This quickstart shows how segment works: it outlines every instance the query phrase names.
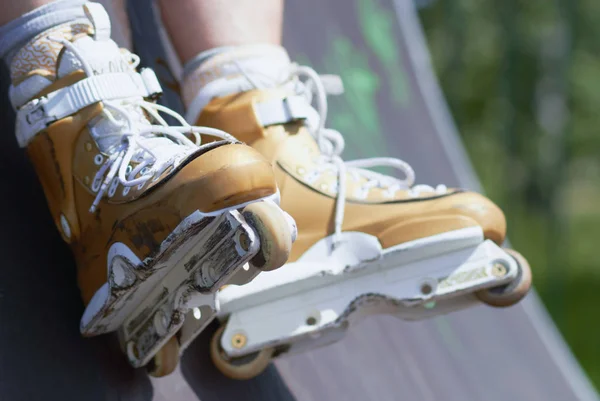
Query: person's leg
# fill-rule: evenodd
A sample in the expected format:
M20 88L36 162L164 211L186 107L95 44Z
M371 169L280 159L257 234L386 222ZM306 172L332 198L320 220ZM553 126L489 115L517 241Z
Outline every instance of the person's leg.
M5 0L0 2L0 6L2 9L2 13L0 13L0 26L1 26L43 5L53 2L53 0L27 0L17 1Z
M0 3L3 9L0 18L0 56L9 65L15 52L19 49L28 41L36 35L54 26L85 17L82 6L86 0L61 0L57 1L41 0L28 0L20 2L8 1L4 1Z
M27 41L37 34L57 25L79 18L84 18L82 7L86 0L30 0L18 1L2 0L0 4L3 11L0 15L0 55L9 65L15 49L19 48ZM102 0L101 2L107 9L113 20L113 38L119 45L127 48L131 48L131 37L124 0Z
M221 1L203 0L157 0L160 7L161 19L179 61L183 68L181 79L181 95L189 115L199 112L206 102L202 99L196 99L198 94L205 85L217 77L239 73L241 67L245 71L250 71L250 81L256 82L262 79L270 80L272 76L278 76L289 67L290 61L285 50L281 47L284 0L225 0ZM215 96L234 93L243 89L249 89L249 81L245 79L234 81L230 80L226 86L220 85ZM254 76L256 71L261 72L259 77ZM189 121L195 120L190 116Z
M283 8L283 0L159 0L161 15L181 62L186 63L198 54L217 47L262 43L281 44Z
M371 234L379 236L380 241L394 245L411 238L413 230L395 230L389 239L383 233L393 225L391 214L402 213L406 204L395 210L385 204L394 200L412 204L411 200L430 200L432 211L438 207L441 215L446 201L433 201L439 197L455 193L443 187L426 187L418 197L406 189L412 185L414 174L410 166L399 160L384 159L384 164L394 166L406 176L402 179L381 176L374 173L347 167L352 173L352 178L342 186L336 174L323 174L325 166L314 166L314 159L323 162L334 172L338 167L343 140L340 135L324 128L326 116L326 91L341 91L340 82L325 81L309 67L298 67L292 63L281 43L283 1L279 0L212 1L208 0L159 0L162 5L162 17L172 42L184 65L182 96L187 109L186 117L190 123L222 129L260 150L275 165L294 166L284 171L276 170L279 177L282 203L298 221L301 234L292 251L295 259L318 240L334 231L336 242L341 237L342 225L363 231L378 226ZM469 195L464 198L484 204L489 212L479 216L470 216L474 225L481 224L490 238L501 243L504 236L503 214L486 200ZM368 198L370 204L363 206L333 204L336 197L351 199L360 202ZM307 219L308 209L315 214L312 205L323 202L319 219ZM290 175L304 184L293 190L292 180L282 178ZM369 215L382 220L379 225L362 218ZM298 200L314 198L314 202L303 203ZM466 216L456 216L457 222Z
M175 336L189 305L185 303L189 294L208 323L214 310L193 295L200 285L205 292L214 292L247 262L256 268L268 270L280 267L287 259L294 236L294 225L275 202L278 198L276 182L271 166L258 152L233 140L230 135L218 130L189 126L174 112L153 102L161 91L156 77L150 69L136 70L140 59L111 40L111 21L102 4L81 0L48 3L17 17L0 27L0 54L9 67L11 81L9 96L17 115L16 136L20 147L26 148L46 195L51 215L64 240L72 246L78 266L78 281L86 308L81 321L81 333L89 336L117 330L128 322L121 344L135 367L140 367L156 356L150 367L154 375L169 374L179 356L178 344L185 346L204 325L198 320L184 330L187 336ZM222 139L218 144L205 144L200 139L205 134ZM156 315L145 315L146 310L160 310L160 326L156 326ZM165 122L164 115L172 117L181 124L173 126ZM156 287L156 279L168 282L168 288Z

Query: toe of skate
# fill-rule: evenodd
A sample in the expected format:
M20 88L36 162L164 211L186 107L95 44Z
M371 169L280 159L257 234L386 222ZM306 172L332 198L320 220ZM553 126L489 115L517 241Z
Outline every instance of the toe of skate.
M532 275L530 267L526 259L519 253L511 249L504 250L518 263L518 273L516 278L508 284L479 291L475 293L478 299L488 305L495 307L508 307L516 304L522 300L527 294L532 284ZM499 265L497 269L503 269Z

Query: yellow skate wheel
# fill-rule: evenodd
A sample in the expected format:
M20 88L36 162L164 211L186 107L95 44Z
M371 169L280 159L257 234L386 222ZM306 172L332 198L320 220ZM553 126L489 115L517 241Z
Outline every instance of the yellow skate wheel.
M291 229L283 211L274 203L261 201L250 204L244 209L242 214L246 220L253 228L257 233L260 239L260 249L256 256L250 261L254 267L263 271L268 271L276 269L284 265L289 257L292 245L292 236Z
M178 339L174 336L169 339L169 340L156 354L146 367L149 375L156 377L163 377L172 373L178 365L180 357L180 352Z
M514 305L523 299L530 289L532 281L532 274L527 260L519 253L511 249L506 249L506 252L510 254L518 264L519 271L517 277L511 282L505 285L500 286L476 292L476 296L483 302L488 305L495 307L506 307Z
M274 353L274 348L267 348L249 355L233 358L227 356L221 345L221 339L226 325L222 325L214 334L211 340L210 349L211 359L218 370L226 376L232 379L239 380L247 380L256 377L265 370L271 361Z

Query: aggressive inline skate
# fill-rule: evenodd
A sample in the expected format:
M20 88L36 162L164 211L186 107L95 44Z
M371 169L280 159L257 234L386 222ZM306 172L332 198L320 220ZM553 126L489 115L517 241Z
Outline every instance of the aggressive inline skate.
M218 293L219 318L223 324L212 339L211 356L217 367L227 376L238 379L251 378L261 372L273 358L283 354L299 352L337 341L357 321L368 314L385 313L411 320L427 318L475 305L480 302L495 306L510 306L524 297L532 283L530 269L525 259L515 252L500 247L505 238L506 224L502 210L481 194L443 186L414 185L415 175L409 164L397 159L383 158L345 161L340 157L345 143L340 133L325 127L327 108L326 93L342 93L342 83L335 77L317 75L314 70L291 63L285 50L276 46L258 45L235 48L213 56L185 76L182 95L187 108L186 119L190 122L225 130L262 153L273 164L281 194L281 205L297 222L298 235L288 263L278 271L264 273L245 286L229 286ZM396 169L401 178L381 174L369 169L378 166Z
M249 280L261 270L277 269L287 260L295 234L294 221L278 207L279 195L271 165L262 155L220 130L191 126L180 116L155 102L162 89L151 69L135 70L140 58L116 45L110 38L110 22L106 11L98 3L86 3L85 18L58 25L37 35L16 52L10 67L11 79L10 98L17 112L16 136L21 147L26 149L41 182L53 219L63 238L72 248L77 264L78 282L86 308L80 323L81 334L90 336L117 331L124 351L134 367L147 365L152 375L161 376L173 371L183 349L215 316L215 292L230 281L241 284ZM168 125L165 115L177 121L180 125ZM206 134L217 141L201 142Z

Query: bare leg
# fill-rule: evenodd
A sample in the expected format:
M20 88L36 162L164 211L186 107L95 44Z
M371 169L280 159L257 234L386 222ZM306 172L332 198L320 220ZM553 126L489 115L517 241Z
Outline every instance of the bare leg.
M0 2L0 6L2 10L0 13L0 26L5 24L36 8L49 3L54 0L23 0L19 1L5 0Z
M54 26L80 18L85 18L83 7L85 0L26 0L18 1L0 0L0 6L2 10L0 14L0 57L9 65L16 51L34 36ZM120 45L124 47L131 47L130 31L123 0L99 0L106 8L111 16L113 27L113 39Z
M159 0L162 18L180 59L183 64L203 51L222 46L262 43L281 44L283 9L283 0Z

